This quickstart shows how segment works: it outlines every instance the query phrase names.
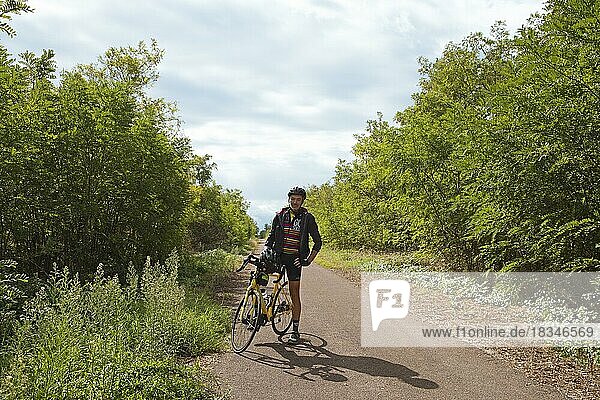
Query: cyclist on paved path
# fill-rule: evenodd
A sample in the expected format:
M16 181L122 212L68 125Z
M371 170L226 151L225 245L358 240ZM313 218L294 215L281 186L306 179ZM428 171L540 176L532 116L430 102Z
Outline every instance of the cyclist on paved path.
M288 193L288 201L289 205L276 214L273 220L271 231L266 241L265 246L273 249L280 258L287 274L292 302L292 316L293 330L288 343L298 343L300 338L299 333L299 322L301 313L300 284L302 267L310 265L321 248L322 242L314 216L302 205L306 197L306 191L299 187L293 187ZM309 247L309 234L314 243L311 251Z

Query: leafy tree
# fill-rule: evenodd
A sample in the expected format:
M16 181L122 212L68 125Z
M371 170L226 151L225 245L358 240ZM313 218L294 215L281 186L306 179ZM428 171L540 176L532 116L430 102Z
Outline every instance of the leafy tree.
M269 233L271 230L271 224L264 224L263 229L261 229L258 235L258 237L262 239L266 239L268 237Z
M186 213L186 219L187 245L189 250L196 251L202 251L220 248L236 251L243 248L251 238L256 236L257 232L256 224L247 214L249 205L244 199L239 190L224 190L218 185L213 183L206 186L196 186L192 188L192 201Z
M59 85L53 84L55 65L52 51L46 50L39 56L27 51L16 61L0 46L0 88L2 95L0 108L0 259L15 259L23 272L47 274L53 262L70 267L84 278L92 275L101 262L107 273L125 276L129 261L141 266L144 258L165 259L172 250L187 243L191 249L243 247L256 232L256 226L247 213L248 205L239 191L224 190L212 180L212 170L217 167L208 156L193 155L189 139L181 135L181 124L174 104L148 96L147 90L158 78L157 67L164 53L153 40L150 45L141 42L135 47L110 49L93 64L79 66L62 74Z
M353 162L339 162L334 180L312 190L312 208L323 222L323 234L338 246L367 247L390 250L419 247L442 252L459 269L592 270L600 268L600 234L598 181L600 177L598 139L600 83L598 69L600 8L595 2L584 0L547 1L545 13L534 15L517 35L510 37L503 24L495 24L490 38L474 33L461 42L447 45L441 57L434 61L421 60L420 90L412 96L415 104L397 113L393 124L380 118L368 122L366 133L357 136Z
M205 186L212 182L212 171L216 169L216 165L214 162L210 162L211 156L207 154L203 156L196 155L189 161L190 169L190 180L193 184L201 186Z
M147 255L164 260L173 248L180 246L183 235L182 218L189 196L187 163L192 151L173 129L173 108L161 99L151 99L143 91L158 76L155 72L161 53L154 45L150 51L143 43L136 48L109 50L99 63L78 67L63 74L59 86L55 87L50 80L53 76L52 52L46 51L39 58L24 52L18 65L3 52L3 72L0 79L8 95L8 101L2 103L2 150L6 156L0 164L3 170L1 188L8 196L2 196L2 237L0 253L1 258L15 258L28 272L46 272L54 260L69 266L84 276L92 274L99 262L105 263L110 272L121 272L130 260L140 263Z
M597 187L599 154L597 149L598 103L598 51L600 43L597 31L599 8L593 1L548 1L545 14L535 15L528 26L514 40L516 56L510 66L511 78L504 81L497 89L498 96L491 99L503 119L496 119L496 134L490 137L490 164L486 169L492 172L488 187L497 199L503 199L502 204L492 203L496 222L487 234L494 237L485 248L486 256L512 269L563 269L598 268L600 255L596 245L600 240L598 220L598 194Z

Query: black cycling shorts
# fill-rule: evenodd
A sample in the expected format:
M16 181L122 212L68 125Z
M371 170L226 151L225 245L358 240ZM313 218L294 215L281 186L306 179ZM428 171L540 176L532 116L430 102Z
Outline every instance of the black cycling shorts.
M302 266L299 267L294 264L294 260L299 259L299 255L284 254L281 255L281 261L287 274L288 281L300 281L301 276L301 272Z

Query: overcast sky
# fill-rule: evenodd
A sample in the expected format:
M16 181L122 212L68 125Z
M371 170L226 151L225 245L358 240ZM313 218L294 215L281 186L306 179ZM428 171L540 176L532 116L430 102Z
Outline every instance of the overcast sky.
M261 226L272 218L273 213L285 203L287 190L296 185L322 184L332 177L338 159L351 160L355 134L363 132L367 121L382 112L387 120L411 103L411 94L417 90L419 55L435 60L449 41L458 42L471 32L489 33L490 26L497 20L504 20L512 34L523 25L530 14L542 10L543 0L398 0L394 1L314 0L233 0L205 1L183 0L29 0L36 13L15 17L11 25L19 32L16 38L0 38L14 55L28 49L38 54L45 48L54 49L59 70L70 69L77 64L94 62L109 47L135 45L140 41L155 38L166 53L160 68L161 78L151 94L177 103L184 123L184 134L190 137L197 154L211 154L218 167L215 178L224 187L241 189L245 198L251 202L250 214Z

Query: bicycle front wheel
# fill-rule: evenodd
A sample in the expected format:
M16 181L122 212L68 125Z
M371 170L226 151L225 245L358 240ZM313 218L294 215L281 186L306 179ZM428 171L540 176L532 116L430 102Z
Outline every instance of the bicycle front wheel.
M260 304L258 294L252 289L240 302L237 309L232 323L231 340L231 344L234 352L240 353L247 349L259 328L260 317Z
M287 282L279 288L273 301L273 308L272 327L274 332L280 336L286 334L292 323L292 306L291 297L289 293Z

